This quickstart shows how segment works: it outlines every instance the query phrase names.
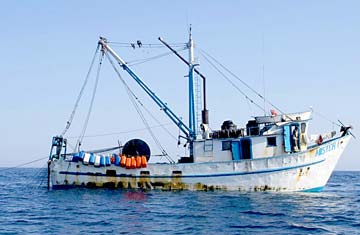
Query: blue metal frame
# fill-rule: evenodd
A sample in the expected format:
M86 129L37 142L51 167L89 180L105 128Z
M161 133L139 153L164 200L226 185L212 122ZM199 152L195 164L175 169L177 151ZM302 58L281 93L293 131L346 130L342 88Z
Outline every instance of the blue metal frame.
M241 160L240 157L240 141L232 141L231 144L231 149L233 160L237 161Z
M284 150L285 152L290 153L292 151L291 134L291 130L290 125L284 125L283 129L284 133L283 135L284 141Z
M192 129L185 125L185 124L164 102L157 96L155 94L130 68L125 64L121 64L122 68L127 72L154 101L165 113L179 128L186 136L191 138L193 137L193 133Z
M49 160L51 160L53 157L53 151L54 147L56 148L55 151L55 155L58 159L60 157L62 149L64 148L64 154L66 154L67 146L66 142L68 141L61 136L56 136L52 138L52 144L49 156Z
M193 73L195 65L191 64L189 67L189 120L190 134L189 132L191 138L195 139L196 127L195 107L194 96Z

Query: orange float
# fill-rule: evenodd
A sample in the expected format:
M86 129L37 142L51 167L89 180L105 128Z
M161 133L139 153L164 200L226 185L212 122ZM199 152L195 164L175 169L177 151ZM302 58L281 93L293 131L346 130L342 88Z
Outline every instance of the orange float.
M136 168L136 161L135 157L131 157L131 167L129 168L134 169Z
M126 169L130 169L131 167L131 158L126 158Z
M141 162L141 156L137 156L136 159L136 166L137 168L141 168L141 164L142 160Z
M121 155L121 157L120 166L125 167L126 165L126 163L127 159L125 155Z
M147 160L146 156L142 156L141 159L141 167L145 168L146 166L147 168Z
M115 155L114 157L115 154L111 156L110 159L111 164L114 164L115 162Z

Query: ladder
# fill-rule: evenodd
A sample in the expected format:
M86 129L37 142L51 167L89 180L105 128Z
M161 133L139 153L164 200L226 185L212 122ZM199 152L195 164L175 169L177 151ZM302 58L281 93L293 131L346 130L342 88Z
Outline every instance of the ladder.
M200 76L196 73L194 73L194 89L195 111L196 127L195 134L198 135L200 134L199 127L199 126L202 122L201 114L202 106L202 93L201 84L201 80Z

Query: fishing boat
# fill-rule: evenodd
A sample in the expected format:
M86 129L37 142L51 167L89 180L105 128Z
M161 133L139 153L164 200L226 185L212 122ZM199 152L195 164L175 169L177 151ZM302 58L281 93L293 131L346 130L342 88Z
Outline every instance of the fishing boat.
M103 57L108 58L115 70L119 74L118 67L125 71L155 103L162 111L179 129L182 134L178 136L186 141L185 145L188 150L188 155L180 158L175 162L164 163L150 162L151 152L149 145L141 139L132 139L114 148L90 151L81 149L81 142L76 147L76 151L68 152L68 141L63 134L53 137L48 163L48 188L57 189L79 187L96 187L147 190L157 189L162 190L228 190L251 191L321 191L329 179L341 155L351 139L350 127L342 124L339 132L332 131L312 135L308 133L312 118L312 110L294 113L285 113L275 108L267 115L252 117L243 128L239 128L230 120L225 120L220 128L210 128L209 121L209 112L206 107L206 94L205 77L198 70L194 61L194 44L190 30L189 40L186 44L189 54L189 60L185 59L169 46L163 39L159 38L162 43L176 54L188 67L189 94L188 92L189 119L187 124L161 99L152 90L113 49L105 38L101 37L98 43L98 49ZM201 118L197 117L194 87L194 74L199 74L203 82L203 89ZM74 114L73 112L65 130L69 128Z

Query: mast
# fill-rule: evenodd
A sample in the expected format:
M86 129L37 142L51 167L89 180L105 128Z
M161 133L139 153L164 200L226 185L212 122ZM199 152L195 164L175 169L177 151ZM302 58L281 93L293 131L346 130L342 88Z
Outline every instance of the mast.
M194 92L194 79L193 74L194 66L196 66L194 63L194 44L192 39L191 28L190 26L189 37L188 47L189 51L189 127L193 135L193 139L196 139L197 130L195 109Z
M209 111L207 110L206 93L206 77L202 74L195 68L194 67L194 71L202 78L203 84L203 102L202 119L202 123L205 124L209 124ZM188 61L183 58L179 53L172 48L171 48L169 44L168 44L160 37L157 39L161 42L170 50L177 56L186 64L189 66L191 64L188 62L192 60L192 58ZM195 47L192 47L192 56L193 54L193 48ZM194 46L193 43L192 44L192 46ZM190 43L187 44L190 45ZM192 41L192 39L190 40Z

